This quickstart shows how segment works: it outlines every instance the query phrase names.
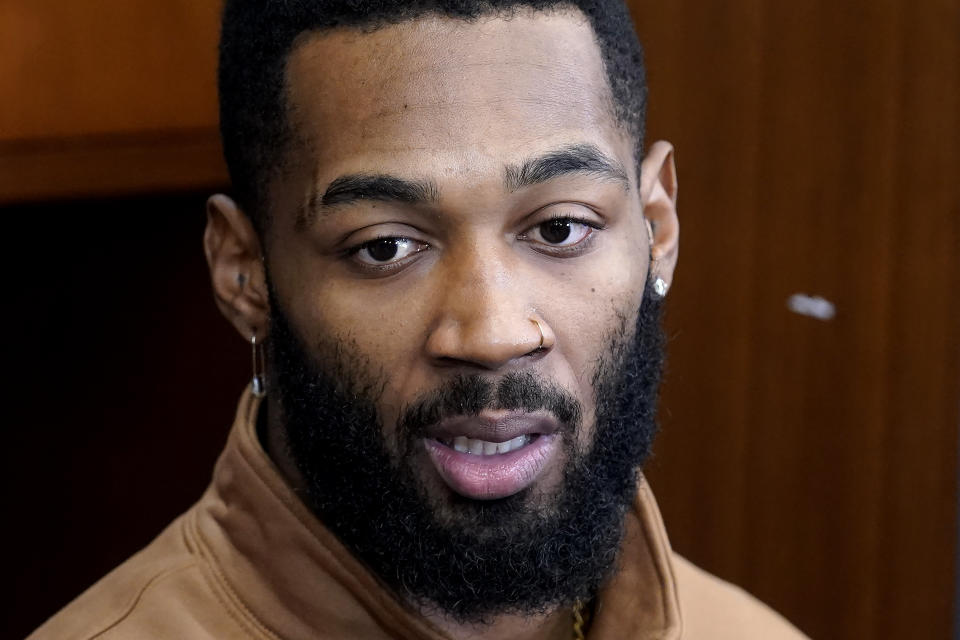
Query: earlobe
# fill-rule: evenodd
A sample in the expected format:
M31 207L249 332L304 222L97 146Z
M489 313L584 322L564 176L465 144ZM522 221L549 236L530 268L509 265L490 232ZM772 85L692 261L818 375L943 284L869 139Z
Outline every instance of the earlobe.
M234 326L244 339L249 341L253 335L261 339L266 335L269 306L264 265L260 240L249 217L227 196L219 194L211 197L207 203L207 224L204 236L204 248L209 268L215 301L221 312Z
M678 186L673 147L668 142L660 141L650 147L641 165L641 187L640 192L644 218L647 226L651 261L651 281L658 279L663 281L664 292L670 287L678 255L679 245L679 222L677 214Z

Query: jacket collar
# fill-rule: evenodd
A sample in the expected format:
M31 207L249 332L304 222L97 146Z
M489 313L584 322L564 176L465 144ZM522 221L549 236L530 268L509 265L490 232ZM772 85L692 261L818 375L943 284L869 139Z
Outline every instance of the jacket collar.
M187 519L188 534L209 570L209 578L216 591L243 623L265 635L287 639L316 637L321 630L328 637L399 638L415 640L439 640L448 637L394 598L313 515L286 482L259 443L256 433L256 418L259 402L248 390L243 394L228 442L216 465L212 484ZM655 500L645 480L641 477L637 498L627 516L625 539L618 561L618 571L598 596L589 635L592 640L632 638L647 640L680 637L680 614L670 547Z

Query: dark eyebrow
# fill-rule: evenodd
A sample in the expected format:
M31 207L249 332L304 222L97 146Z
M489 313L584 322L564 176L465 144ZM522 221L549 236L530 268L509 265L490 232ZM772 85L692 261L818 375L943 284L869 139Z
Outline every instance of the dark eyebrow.
M321 199L321 205L328 206L350 204L358 200L369 200L390 201L406 203L432 203L438 200L437 188L430 181L414 181L383 174L356 174L338 177L329 184Z
M316 215L325 209L353 204L365 200L370 200L408 204L435 203L440 199L436 186L430 181L411 180L385 174L367 174L361 173L341 176L333 180L322 194L315 192L311 194L309 201L298 221L300 225L309 224Z
M629 179L622 165L592 144L574 144L557 149L527 160L519 166L508 166L505 170L505 181L508 189L512 191L545 182L561 176L572 174L588 175L604 180L623 183L624 188L629 187Z

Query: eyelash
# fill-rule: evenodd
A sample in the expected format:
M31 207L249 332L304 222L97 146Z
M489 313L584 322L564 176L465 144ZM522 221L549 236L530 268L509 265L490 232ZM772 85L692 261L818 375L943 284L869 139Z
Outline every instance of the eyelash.
M547 252L541 249L540 251L552 255L576 253L582 253L592 242L595 238L594 231L602 231L606 226L600 223L569 215L557 215L545 219L529 228L532 229L554 222L561 222L573 224L580 224L592 229L583 239L572 245L563 247L559 246L542 245L548 248ZM527 237L528 232L524 232L520 238Z
M379 235L375 238L353 247L346 250L345 255L352 260L357 267L366 272L374 274L385 273L396 270L400 266L411 260L421 253L429 249L429 245L409 237L385 234ZM407 241L418 244L424 245L428 248L418 250L403 258L394 262L387 262L379 265L363 263L356 259L357 254L383 240Z
M345 255L352 260L355 266L363 271L372 274L388 273L397 270L402 265L413 259L419 254L429 249L428 245L412 238L385 234L346 250ZM357 254L383 240L407 241L424 245L427 247L419 250L395 262L387 262L379 265L363 263L356 259ZM595 237L594 231L599 231L605 229L605 225L597 222L569 215L558 215L549 217L538 222L529 228L530 230L554 222L561 222L584 225L592 230L583 239L572 245L564 247L546 245L542 243L536 243L547 248L537 250L548 255L558 256L581 253L590 245ZM529 230L520 234L519 238L523 239L528 238Z

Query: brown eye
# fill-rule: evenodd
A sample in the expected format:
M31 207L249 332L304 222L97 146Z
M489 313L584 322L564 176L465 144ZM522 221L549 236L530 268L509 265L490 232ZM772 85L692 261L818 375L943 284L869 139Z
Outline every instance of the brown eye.
M538 244L553 248L565 248L577 245L591 235L595 227L584 222L569 218L556 218L545 221L534 226L530 231L525 234L527 238Z
M391 260L397 255L399 248L397 239L380 239L368 245L366 249L370 257L374 260L380 262L385 262Z
M355 259L363 264L375 266L395 263L423 250L428 246L423 243L401 237L387 237L377 239L361 245L355 252Z
M540 225L540 233L542 238L547 242L553 244L559 244L565 241L571 235L571 222L567 220L552 220Z

